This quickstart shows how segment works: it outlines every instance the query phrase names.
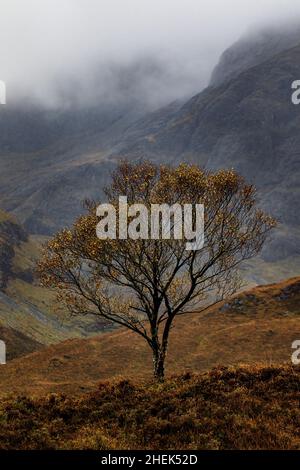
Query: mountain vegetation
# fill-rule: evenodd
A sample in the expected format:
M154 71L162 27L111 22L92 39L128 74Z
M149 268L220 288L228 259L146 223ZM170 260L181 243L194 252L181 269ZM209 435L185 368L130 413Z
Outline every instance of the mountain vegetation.
M22 396L5 398L0 404L0 450L47 450L51 449L112 450L128 449L181 450L225 450L229 449L295 450L300 448L299 419L300 370L289 367L255 367L230 368L220 367L200 375L188 374L174 377L159 385L151 383L137 384L127 380L100 383L97 390L80 398L59 394L36 398Z
M201 373L219 365L240 367L243 363L252 366L258 363L265 366L291 364L292 343L300 337L299 317L300 291L300 277L279 283L246 290L202 313L196 311L190 315L187 323L180 315L175 321L175 325L170 334L170 344L166 364L166 379L175 374L179 375L185 372ZM128 379L135 381L151 381L152 371L152 359L150 349L146 348L143 339L124 328L119 328L114 331L87 338L76 338L53 344L38 351L8 362L5 367L0 367L0 396L9 394L42 396L51 393L63 393L76 396L95 391L99 380Z

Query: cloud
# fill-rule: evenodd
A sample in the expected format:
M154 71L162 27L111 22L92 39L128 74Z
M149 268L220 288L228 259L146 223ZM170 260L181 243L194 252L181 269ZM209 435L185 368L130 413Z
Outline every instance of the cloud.
M156 106L176 98L197 92L207 84L211 71L222 51L247 30L259 25L278 22L285 18L293 18L300 16L300 6L293 0L260 0L259 4L250 0L55 0L1 0L0 11L0 79L5 80L7 85L8 98L39 101L49 106L57 106L74 100L80 103L120 99L120 95L128 93Z

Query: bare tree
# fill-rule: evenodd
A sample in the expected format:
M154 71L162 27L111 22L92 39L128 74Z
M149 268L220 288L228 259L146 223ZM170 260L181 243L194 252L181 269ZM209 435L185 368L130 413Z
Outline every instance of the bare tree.
M87 213L79 218L70 229L61 231L47 245L38 267L43 285L57 289L59 301L74 315L97 315L115 324L123 326L143 337L152 350L155 378L162 381L164 377L164 368L170 331L176 316L185 315L194 308L199 311L235 292L240 286L237 266L244 260L251 258L260 251L269 231L275 224L274 220L256 208L255 189L245 183L244 179L233 171L206 172L197 166L182 164L177 167L160 166L147 162L133 164L122 162L112 176L111 186L106 190L107 200L115 209L116 221L120 221L119 196L127 196L128 205L138 203L146 206L150 211L153 204L181 204L203 204L205 234L203 248L194 250L187 250L186 239L177 239L173 236L168 239L152 239L149 227L148 240L141 236L142 228L138 226L136 239L99 239L96 235L96 227L99 222L96 203L87 203ZM176 228L175 215L170 217L173 234ZM138 225L136 216L131 216L130 221ZM192 219L194 228L196 222L194 211ZM160 230L164 229L160 218Z

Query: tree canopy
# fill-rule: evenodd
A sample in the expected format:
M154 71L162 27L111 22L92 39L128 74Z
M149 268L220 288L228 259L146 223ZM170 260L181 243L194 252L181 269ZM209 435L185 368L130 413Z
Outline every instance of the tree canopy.
M86 202L86 213L77 219L71 228L62 230L46 246L39 267L42 285L57 289L59 302L73 315L97 315L115 324L126 327L143 337L152 350L155 378L162 380L170 330L177 315L187 315L193 309L200 310L234 293L240 287L239 266L242 261L255 256L261 249L271 228L275 226L275 221L256 207L256 188L247 184L244 179L233 170L222 170L214 173L206 171L195 165L181 164L177 168L148 162L132 163L125 161L119 164L106 191L106 202L115 207L117 222L120 216L119 197L126 196L129 208L131 204L142 204L151 211L152 205L200 204L204 205L204 243L201 249L187 250L186 238L152 239L149 226L148 238L130 238L98 239L96 230L99 220L97 213L98 202ZM176 230L175 217L171 217L171 230ZM131 214L128 221L134 221L138 215ZM194 227L196 222L194 212L192 218Z

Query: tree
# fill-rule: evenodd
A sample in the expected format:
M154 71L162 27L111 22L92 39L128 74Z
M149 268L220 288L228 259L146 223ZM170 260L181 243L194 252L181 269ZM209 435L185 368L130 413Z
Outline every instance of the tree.
M168 239L152 239L150 228L146 234L138 215L129 212L129 223L133 222L135 229L135 239L99 239L96 235L96 228L101 220L97 215L97 203L86 202L86 214L78 218L70 229L61 230L47 245L38 268L43 286L57 289L59 302L74 315L97 315L115 324L126 327L144 338L153 353L154 377L163 381L165 361L170 331L177 316L186 315L193 309L200 311L234 293L240 286L238 268L241 262L254 256L259 252L270 230L275 224L274 220L256 208L256 193L254 187L245 183L244 179L232 170L212 173L203 170L195 165L182 164L177 167L159 166L149 162L136 163L121 162L112 176L112 181L106 192L107 200L115 210L116 222L120 222L119 196L127 196L128 205L140 203L150 210L154 205L204 204L204 222L205 234L203 248L194 250L187 249L187 239L175 239L176 213L170 216L172 237ZM160 230L165 230L161 215L159 219ZM194 210L192 216L193 228L197 222Z

